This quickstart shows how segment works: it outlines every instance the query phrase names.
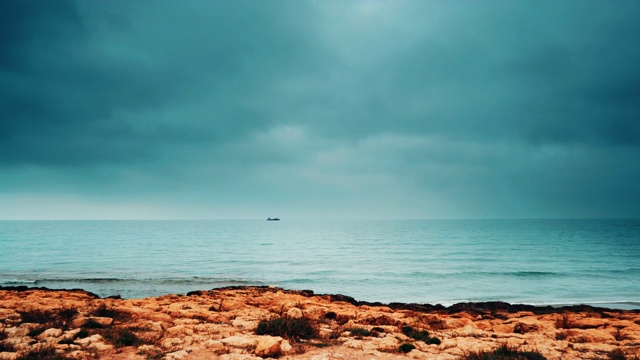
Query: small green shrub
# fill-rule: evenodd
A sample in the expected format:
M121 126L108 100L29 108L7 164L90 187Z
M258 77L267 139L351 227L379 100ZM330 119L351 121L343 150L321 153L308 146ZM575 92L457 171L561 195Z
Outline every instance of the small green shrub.
M112 307L108 307L106 304L102 304L92 311L91 315L98 317L107 317L112 318L115 320L121 320L126 319L129 315L127 312L116 309Z
M37 309L17 312L21 315L21 323L28 323L45 324L49 327L61 328L62 329L67 329L69 324L73 318L77 315L78 311L73 308L65 308L56 312L48 310L43 310Z
M63 308L65 309L61 309L58 313L58 317L59 321L66 325L71 322L74 317L78 314L78 310L74 308Z
M104 328L104 326L93 319L89 319L89 320L85 322L82 326L83 328L90 329L100 329Z
M268 320L264 320L259 323L255 331L257 335L265 335L280 336L294 341L298 341L303 339L308 340L316 337L318 332L315 324L309 319L304 317L300 318L280 317L279 317Z
M427 331L419 331L415 330L410 326L405 326L401 329L403 334L407 336L416 340L427 342L429 339L429 332Z
M125 330L121 332L120 332L117 337L113 340L115 346L116 344L116 347L127 346L136 346L141 343L140 339L136 336L136 334L130 331L126 330Z
M331 311L330 311L326 313L325 316L326 319L331 319L329 320L335 319L337 318L337 314L335 312Z
M435 337L430 337L426 342L427 344L432 345L439 345L441 344L441 340L439 338Z
M350 332L352 336L362 337L366 337L371 336L371 331L367 330L368 329L357 327L353 327L355 328L348 328L344 330Z
M415 346L412 344L404 343L406 344L402 344L399 348L399 351L403 353L407 353L415 349Z
M82 329L76 333L73 338L75 341L75 339L84 338L88 337L90 335L88 331L86 329Z
M20 323L30 323L43 324L50 323L54 322L55 314L51 311L45 310L45 311L38 309L33 309L35 310L18 311L21 317Z
M509 347L505 345L503 345L491 351L487 351L475 352L471 353L464 358L464 360L546 360L546 358L541 354L537 352L522 352L514 348Z
M636 356L628 357L624 352L622 349L619 348L612 351L608 354L610 360L640 360L640 357Z

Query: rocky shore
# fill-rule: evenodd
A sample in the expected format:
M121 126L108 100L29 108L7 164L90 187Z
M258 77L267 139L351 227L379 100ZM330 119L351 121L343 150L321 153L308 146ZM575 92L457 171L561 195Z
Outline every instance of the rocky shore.
M340 359L479 359L497 353L515 359L640 359L640 311L627 311L579 306L563 308L536 307L495 302L458 304L451 307L411 304L385 304L358 302L349 297L337 295L316 295L309 291L294 291L268 287L234 287L141 299L102 298L82 290L54 290L19 287L0 287L0 359L249 359L272 358L321 360Z

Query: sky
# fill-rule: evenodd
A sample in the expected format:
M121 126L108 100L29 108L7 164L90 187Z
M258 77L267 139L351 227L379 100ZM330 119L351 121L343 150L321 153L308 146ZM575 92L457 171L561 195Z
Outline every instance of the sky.
M262 219L272 215L285 219L308 218L387 219L494 218L640 218L640 1L563 0L481 1L297 1L4 0L0 2L0 219Z

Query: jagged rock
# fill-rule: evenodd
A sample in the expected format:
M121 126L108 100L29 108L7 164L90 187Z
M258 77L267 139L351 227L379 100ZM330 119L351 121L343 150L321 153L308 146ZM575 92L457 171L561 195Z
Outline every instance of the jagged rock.
M215 351L219 351L224 349L226 347L225 346L222 342L217 340L209 339L202 343L202 347L203 346L208 349Z
M282 342L280 344L280 349L282 354L290 354L293 350L293 348L287 340L282 340Z
M398 349L400 345L399 341L394 337L390 335L386 336L380 340L377 346L378 350L383 351L394 351Z
M304 316L302 310L298 308L294 307L291 307L287 312L287 316L291 318L301 318Z
M101 335L97 334L93 335L85 338L77 339L73 342L81 346L85 347L89 345L90 344L98 342L102 342L103 339Z
M175 347L175 346L183 344L184 342L182 339L173 337L175 338L166 338L162 343L162 347L168 349Z
M18 353L16 352L0 352L0 360L13 360L17 359L18 355Z
M100 351L105 351L113 349L113 345L109 344L105 344L104 342L97 341L99 342L94 342L90 344L87 348L94 349Z
M232 321L232 325L235 327L243 329L254 329L258 326L258 321L252 320L248 320L241 317L238 317Z
M113 323L113 318L105 317L91 317L87 318L87 321L92 321L99 324L103 326L111 326Z
M257 341L255 352L256 355L264 357L275 357L279 355L281 351L280 344L283 339L280 337L264 336L260 336Z
M121 358L142 359L169 351L190 360L216 358L244 360L281 355L291 360L354 359L391 359L423 358L449 360L463 357L470 352L493 349L501 344L538 352L550 359L560 358L570 360L599 357L619 348L629 357L640 356L640 311L601 310L584 307L573 307L560 310L546 309L532 309L500 303L466 304L448 309L441 306L413 304L380 304L360 302L344 296L316 295L306 292L258 287L233 287L229 288L195 292L188 296L170 295L145 299L100 299L81 292L53 291L27 288L17 291L0 288L0 331L5 338L2 343L23 353L37 346L54 346L62 356L73 358ZM258 336L254 333L258 320L286 316L296 317L303 314L320 330L311 343L329 342L329 348L316 348L303 343L294 347L287 341L275 336ZM21 318L17 312L32 309L55 312L66 307L79 310L67 332L49 328L34 339L27 334L43 324L20 324ZM109 306L128 312L130 316L111 323L110 328L91 330L92 336L75 340L74 344L58 344L59 340L73 340L94 309L101 306ZM138 336L153 339L157 345L144 345L134 349L127 347L116 350L96 332L129 329ZM441 345L429 345L406 336L401 331L403 326L411 326L420 331L429 330L430 335L442 340ZM349 327L372 329L378 327L371 336L353 336L344 331ZM416 349L405 355L397 353L400 343L415 344ZM217 311L221 300L224 304L222 311Z
M60 337L62 334L62 330L60 329L54 328L50 328L42 332L38 337L38 339L55 338Z
M165 355L165 359L170 360L179 360L183 359L188 356L189 353L187 351L183 350L179 350L179 351L172 352Z
M241 336L232 336L220 340L223 344L237 348L254 348L257 344L257 340L254 338L249 338Z

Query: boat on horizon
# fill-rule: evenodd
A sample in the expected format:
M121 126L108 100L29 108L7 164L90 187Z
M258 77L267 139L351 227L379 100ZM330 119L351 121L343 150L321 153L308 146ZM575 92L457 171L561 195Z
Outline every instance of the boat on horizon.
M272 218L270 217L266 220L269 221L280 221L280 219L276 217L277 218Z

